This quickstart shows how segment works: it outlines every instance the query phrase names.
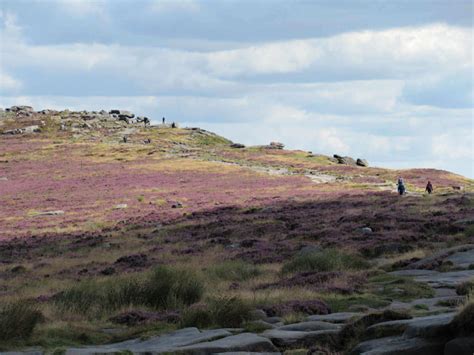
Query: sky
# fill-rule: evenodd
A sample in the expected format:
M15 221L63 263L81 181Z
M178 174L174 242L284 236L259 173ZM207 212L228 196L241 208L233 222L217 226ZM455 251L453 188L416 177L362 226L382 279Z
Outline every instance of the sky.
M350 0L202 0L103 0L0 0L0 106L31 105L38 110L46 108L78 110L127 109L158 122L163 116L184 126L196 126L213 131L237 142L254 145L277 141L283 142L287 148L308 150L314 153L348 155L367 159L371 165L396 168L429 167L444 169L474 178L473 59L473 2L469 0Z

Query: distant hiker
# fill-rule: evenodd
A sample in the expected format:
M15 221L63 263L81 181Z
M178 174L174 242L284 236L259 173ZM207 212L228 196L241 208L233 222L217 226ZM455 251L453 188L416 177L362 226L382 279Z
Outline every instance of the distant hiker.
M144 125L145 127L150 124L150 119L149 121L148 117L144 117L143 121L144 123Z
M151 143L151 139L149 138L145 140L144 139L144 144L150 144Z
M398 179L397 186L399 194L402 195L404 194L406 189L405 188L404 182L402 178L400 176Z
M171 128L176 128L176 125L174 121L171 125Z
M165 122L165 117L163 117L162 119L162 123L164 126Z
M127 143L128 139L125 135L123 138L123 143Z
M428 183L427 183L425 191L429 193L427 194L431 194L433 190L433 187L431 182L429 180Z

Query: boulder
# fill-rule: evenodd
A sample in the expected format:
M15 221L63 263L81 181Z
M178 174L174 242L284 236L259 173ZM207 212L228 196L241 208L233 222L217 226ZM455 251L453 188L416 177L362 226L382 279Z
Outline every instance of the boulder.
M50 211L38 212L33 215L37 216L50 216L63 215L64 213L64 211L60 210L52 210L54 211Z
M470 355L474 354L474 336L469 337L462 337L456 338L446 343L444 350L444 355Z
M449 332L450 328L450 324L454 318L456 313L452 312L454 313L449 313L431 316L415 318L410 321L404 333L404 336L409 337L413 337L434 338L446 336Z
M272 143L271 141L268 147L268 148L273 149L284 149L284 144L282 143L273 141Z
M421 337L426 338L442 336L449 334L449 325L454 317L454 313L446 313L437 315L407 319L390 321L378 323L368 327L366 333L368 336L379 337L398 335L403 335L406 337Z
M428 340L420 338L406 338L402 336L395 336L393 337L387 337L365 341L359 344L349 352L350 355L357 355L361 354L374 355L437 355L442 355L443 353L446 340L444 339L436 339Z
M316 343L334 343L335 340L339 332L339 329L326 330L314 331L296 331L275 329L264 331L261 335L271 340L276 346L283 347L310 346Z
M204 342L204 344L211 344L213 340L233 335L229 331L221 329L209 330L205 330L201 331L196 328L184 328L171 333L160 335L162 336L152 337L146 340L138 339L127 340L127 341L99 346L95 346L80 348L70 348L65 351L66 355L105 354L122 353L126 352L139 353L165 353L176 352L178 348ZM271 350L274 351L273 345Z
M11 112L28 113L33 113L34 111L33 107L29 106L22 105L24 106L12 106L12 107L8 109L7 107L6 111L9 112L9 111Z
M245 148L245 145L238 143L234 143L229 146L232 148L236 148L240 149Z
M335 154L332 156L336 159L337 163L346 165L350 165L354 166L356 165L356 161L352 158L348 156L342 156Z
M207 354L223 352L227 353L232 352L278 352L278 349L267 338L251 333L243 333L208 342L194 343L196 344L176 348L173 350L177 353L192 353Z
M345 323L353 318L361 315L360 313L346 312L341 312L337 313L333 313L325 315L315 315L307 317L308 320L313 321L320 321L334 323Z
M367 161L367 160L359 158L357 158L356 163L356 165L363 167L368 167L369 165Z
M318 321L305 321L307 322L296 323L283 326L279 327L278 329L282 330L291 331L312 331L331 330L340 329L341 325L337 325L333 323Z

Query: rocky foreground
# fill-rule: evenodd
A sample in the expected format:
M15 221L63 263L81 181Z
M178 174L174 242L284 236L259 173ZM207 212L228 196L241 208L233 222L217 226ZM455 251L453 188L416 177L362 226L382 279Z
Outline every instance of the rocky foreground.
M439 354L472 354L474 350L474 312L470 296L474 287L474 181L435 169L392 170L370 167L365 160L285 150L280 142L249 148L198 128L145 124L145 118L123 110L87 112L36 110L26 106L16 106L0 112L0 265L0 349L28 353L190 353ZM401 197L396 194L394 181L401 174L407 183L408 195ZM166 285L154 287L169 275L171 294L161 295ZM434 195L424 195L424 186L429 178L435 186Z

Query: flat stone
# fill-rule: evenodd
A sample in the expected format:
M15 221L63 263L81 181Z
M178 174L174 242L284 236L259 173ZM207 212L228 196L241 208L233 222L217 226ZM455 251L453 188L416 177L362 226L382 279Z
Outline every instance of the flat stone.
M64 213L64 211L60 210L55 210L53 211L47 211L35 213L35 216L46 216L63 215Z
M268 352L273 353L279 350L267 338L251 333L243 333L237 335L229 336L218 340L207 342L195 343L195 344L183 347L175 348L174 351L178 353L182 352L185 353L201 353L206 354L224 352L226 353L231 352Z
M71 348L66 350L66 354L70 355L83 354L100 353L104 354L109 353L117 353L126 351L130 351L134 353L142 353L146 352L159 353L175 351L177 348L231 336L231 333L222 329L200 331L196 328L184 328L174 332L145 340L137 339L128 340L123 342L104 345L102 346L95 346L80 348Z
M413 318L412 319L389 321L375 324L367 328L367 334L370 336L380 337L396 335L403 335L406 337L435 337L439 335L444 335L447 333L450 323L454 317L455 313L453 311L452 313L448 313L430 316Z
M0 177L0 181L8 181L8 178L6 177Z
M474 244L465 244L442 250L428 257L419 260L410 264L407 268L412 269L417 269L425 267L429 265L438 260L449 260L450 256L456 253L472 250L474 251Z
M455 287L460 284L464 282L469 280L474 277L474 270L463 270L459 271L454 271L424 276L414 277L415 281L424 282L428 283L431 287Z
M126 204L118 204L114 206L114 209L124 209L128 207L128 205Z
M408 269L404 270L399 270L391 272L389 272L390 275L401 276L413 277L424 276L435 275L439 273L438 271L421 269Z
M431 316L415 318L408 325L404 333L404 336L409 337L414 337L433 338L445 336L447 334L449 334L449 326L457 312L453 312L449 313Z
M320 321L334 323L344 323L354 317L362 315L360 314L362 313L346 312L340 312L338 313L333 313L325 315L314 315L307 317L307 320L312 321Z
M340 329L342 325L337 325L333 323L318 321L306 321L308 322L303 322L299 323L291 324L279 327L278 329L282 330L295 331L314 331L327 330Z
M357 355L361 354L368 355L436 355L442 355L444 350L445 340L443 339L428 340L420 338L407 338L399 336L395 336L393 337L387 337L365 341L359 344L351 350L350 355Z
M456 338L446 343L444 351L444 355L470 355L474 354L474 336L469 337L462 337Z
M458 252L457 252L447 257L445 260L452 262L454 267L457 268L468 269L471 264L474 265L474 248L469 250Z
M340 330L336 329L331 330L311 331L295 331L276 329L264 331L261 335L269 339L277 346L283 347L290 346L310 346L319 343L330 342L335 339Z

